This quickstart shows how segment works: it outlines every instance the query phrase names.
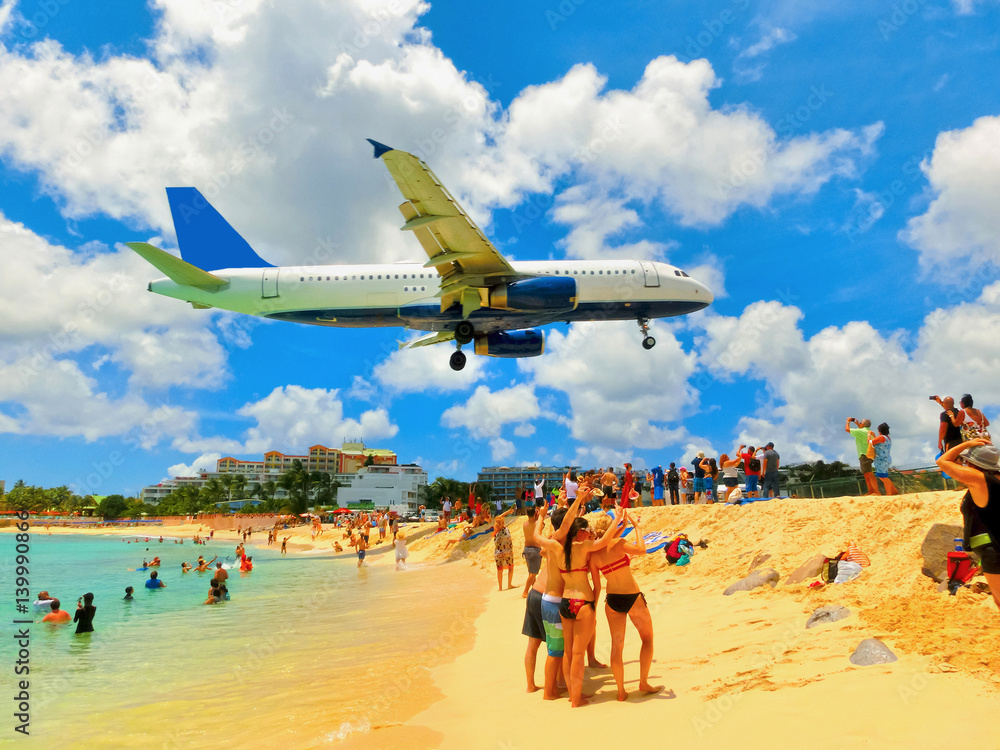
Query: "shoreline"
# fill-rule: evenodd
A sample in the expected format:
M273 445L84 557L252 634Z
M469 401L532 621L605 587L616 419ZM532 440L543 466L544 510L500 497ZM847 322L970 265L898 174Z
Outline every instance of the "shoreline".
M618 704L610 669L586 669L585 693L597 693L591 705L572 711L566 699L549 702L526 692L523 659L528 640L520 633L525 604L519 593L525 581L521 517L508 518L515 552L515 590L496 591L491 534L449 545L462 529L435 534L436 523L406 525L410 564L435 568L443 586L453 577L474 578L484 595L444 628L413 634L429 641L435 656L416 669L403 662L397 679L383 689L409 695L394 705L392 721L373 726L342 727L332 715L329 736L341 748L463 748L531 747L564 740L568 718L595 741L619 742L631 719L662 728L675 740L718 746L838 748L867 743L881 748L948 747L965 740L991 746L996 734L987 724L1000 694L1000 660L994 636L1000 615L989 594L974 594L964 589L952 598L921 572L920 544L932 523L960 524L960 490L897 496L777 500L743 506L705 505L647 507L636 511L642 532L683 530L694 541L708 539L686 568L667 566L662 551L633 560L633 570L647 598L653 617L656 651L650 680L675 692L675 697L633 695ZM782 583L788 574L818 552L832 557L851 540L872 559L858 580L816 588ZM354 551L335 554L330 546L343 535L334 528L312 543L308 526L285 530L290 555L334 557L354 562ZM763 554L783 580L775 587L722 596L724 588L747 573ZM899 658L895 663L856 668L847 660L858 643L871 636L882 640ZM841 603L852 611L846 619L805 630L806 619L817 607ZM638 638L629 624L625 647L626 690L636 691ZM597 609L597 655L607 663L610 638L602 604ZM371 548L365 562L379 569L395 564L390 542ZM66 530L62 533L105 534L145 538L134 529ZM497 701L514 720L493 722ZM197 532L197 525L172 528L164 537ZM236 542L235 531L217 532L213 542ZM281 541L267 548L264 535L247 545L279 551ZM546 650L542 645L535 674L540 682ZM781 726L781 736L765 730L773 723Z

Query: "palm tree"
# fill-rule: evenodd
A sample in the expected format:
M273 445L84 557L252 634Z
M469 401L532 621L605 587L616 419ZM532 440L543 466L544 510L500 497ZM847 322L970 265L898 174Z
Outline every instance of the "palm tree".
M229 474L223 474L219 479L223 487L225 488L227 500L232 500L232 491L235 478L235 475Z
M271 479L264 482L257 484L253 494L260 498L262 502L261 508L265 510L279 510L273 506L274 502L274 496L278 488L277 483Z
M277 483L288 492L290 498L294 498L297 504L303 504L308 505L309 498L313 482L313 476L303 465L301 461L294 460L288 470L283 473Z
M247 482L246 476L240 473L233 475L231 494L231 499L239 500L243 500L245 496L245 490Z
M214 504L222 500L227 494L227 489L224 484L219 478L213 477L206 482L201 488L200 495L204 502Z
M464 502L468 499L469 484L458 480L441 477L437 477L431 484L427 485L424 491L424 504L430 508L440 508L444 497L449 496L453 502L459 499Z

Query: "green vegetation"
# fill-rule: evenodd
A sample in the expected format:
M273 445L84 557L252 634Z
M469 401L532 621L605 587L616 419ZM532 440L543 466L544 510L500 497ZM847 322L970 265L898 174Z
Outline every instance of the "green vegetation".
M468 501L470 487L470 483L443 477L437 477L433 482L421 488L419 502L429 508L440 509L444 496L450 497L452 501L460 500L464 503ZM477 483L475 493L478 499L484 502L491 502L493 494L492 488L489 484Z
M143 515L172 516L220 512L216 503L257 498L263 502L252 509L258 512L305 513L310 506L336 506L337 490L344 485L325 472L307 472L300 461L294 461L289 470L275 479L260 483L249 483L246 476L241 474L227 474L208 480L202 487L180 486L155 505L147 505L137 498L126 498L121 495L111 495L101 498L75 495L65 486L48 489L26 485L21 479L0 499L0 510L36 512L54 511L67 515L77 513L112 520L122 518L138 518ZM275 499L275 495L280 488L287 492L286 498Z

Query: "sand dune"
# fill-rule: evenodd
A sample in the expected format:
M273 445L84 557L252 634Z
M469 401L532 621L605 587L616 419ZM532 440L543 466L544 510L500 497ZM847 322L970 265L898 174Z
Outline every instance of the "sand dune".
M565 741L568 736L594 738L586 745L676 742L696 743L701 747L821 747L938 748L976 739L987 747L1000 747L1000 730L991 726L1000 692L999 612L988 594L939 594L935 583L921 573L920 544L932 523L960 523L958 491L893 497L771 501L739 507L689 506L642 509L641 531L684 531L694 540L710 540L686 568L667 566L662 551L633 563L654 615L657 654L651 677L674 690L677 698L633 696L625 705L617 703L610 670L587 670L586 692L598 691L593 705L572 710L566 700L545 704L539 694L526 694L522 658L527 641L520 633L524 604L517 591L494 592L477 624L474 649L436 672L436 683L446 698L390 734L371 734L371 746L466 748L531 748ZM722 596L725 586L746 574L757 555L771 554L766 564L785 576L819 551L831 556L845 549L852 540L872 559L859 580L815 589L803 583ZM445 549L445 533L411 542L413 560L454 561L494 576L491 535ZM860 641L873 636L886 642L900 659L892 664L856 668L847 659ZM853 611L847 619L805 630L808 615L824 604L843 604ZM626 687L636 688L638 640L631 628L626 646ZM609 639L603 607L598 607L598 655L606 658ZM510 523L517 553L524 545L519 521ZM519 557L514 581L524 583L525 570Z

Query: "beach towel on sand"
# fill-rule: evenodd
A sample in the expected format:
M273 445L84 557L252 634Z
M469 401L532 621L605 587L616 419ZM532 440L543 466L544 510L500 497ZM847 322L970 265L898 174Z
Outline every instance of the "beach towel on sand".
M837 569L837 574L834 583L844 583L856 579L861 575L862 567L858 563L850 562L846 560L841 560Z
M843 559L847 561L859 564L862 567L867 567L871 564L867 555L857 547L855 543L852 540L848 545L847 552Z

